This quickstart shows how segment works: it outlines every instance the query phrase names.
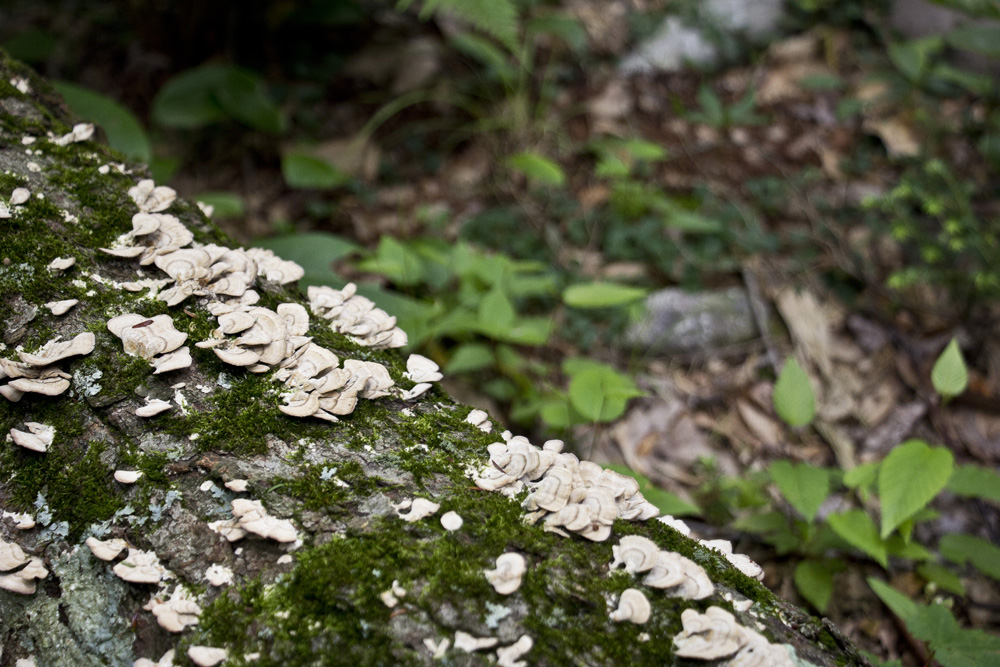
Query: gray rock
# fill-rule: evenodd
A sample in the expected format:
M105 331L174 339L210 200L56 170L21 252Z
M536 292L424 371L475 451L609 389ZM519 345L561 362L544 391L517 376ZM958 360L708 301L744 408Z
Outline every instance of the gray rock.
M696 354L717 353L730 346L751 341L759 336L753 317L747 295L741 287L693 293L676 288L668 288L654 293L648 297L646 315L626 331L625 339L631 347L648 352L662 354Z

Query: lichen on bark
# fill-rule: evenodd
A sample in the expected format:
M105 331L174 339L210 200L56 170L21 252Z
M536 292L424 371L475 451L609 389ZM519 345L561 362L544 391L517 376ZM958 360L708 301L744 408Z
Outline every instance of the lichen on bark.
M0 52L0 197L5 201L15 187L28 187L33 197L12 218L0 220L0 318L4 357L14 360L17 345L30 352L54 337L90 331L98 338L94 353L62 363L73 379L69 393L50 398L27 394L18 404L0 400L0 426L4 434L30 420L55 426L56 439L46 454L0 442L0 510L36 515L37 528L18 531L9 517L0 521L0 537L43 559L51 573L30 597L0 591L0 667L30 656L40 665L127 665L177 649L175 664L190 664L184 650L195 644L227 648L229 665L433 664L426 640L452 639L457 631L498 638L501 647L528 633L535 645L523 658L530 664L676 664L670 639L681 630L680 612L715 605L734 611L734 601L749 600L753 606L736 617L762 628L772 642L790 644L804 665L867 664L836 630L786 604L713 552L660 523L616 521L607 543L564 537L524 523L520 500L476 488L466 471L487 461L486 446L496 439L464 421L469 411L436 390L410 405L392 398L363 401L337 424L292 418L278 411L278 388L269 378L224 365L209 349L192 348L193 366L157 376L146 361L128 356L105 325L109 318L129 311L149 317L166 313L191 342L205 340L215 325L202 299L168 308L161 300L117 289L113 283L137 279L137 263L97 252L130 228L135 206L126 191L147 173L92 141L59 146L45 137L68 132L73 122L46 81ZM609 570L612 543L629 534L643 535L703 566L716 584L716 595L701 601L678 600L648 588L653 617L643 626L609 620L610 603L627 588L639 585L633 576ZM167 633L144 608L158 587L121 581L81 543L91 536L124 538L135 548L154 552L203 608L199 622L179 634ZM230 502L235 496L261 500L271 515L292 520L303 540L292 547L252 536L231 544L207 523L232 518ZM404 362L397 352L366 349L314 322L308 333L339 356L381 362L402 385ZM482 575L504 551L518 551L529 561L523 585L511 596L500 596ZM179 199L171 209L202 243L228 243L196 207ZM442 505L436 516L408 524L396 516L394 504L419 495ZM149 397L176 402L179 391L187 407L147 419L134 415ZM261 306L303 301L302 294L260 281ZM470 653L449 649L442 658L453 664L490 664L494 651ZM203 574L214 563L233 570L235 584L213 588ZM41 304L71 297L81 302L64 316L52 316ZM116 469L143 470L138 483L126 486L112 480ZM445 531L437 519L449 510L465 518L459 531ZM381 596L396 581L408 593L391 609ZM77 264L60 274L45 267L56 257L75 256ZM236 494L223 485L233 479L248 479L248 491ZM17 76L30 83L26 94L9 82Z

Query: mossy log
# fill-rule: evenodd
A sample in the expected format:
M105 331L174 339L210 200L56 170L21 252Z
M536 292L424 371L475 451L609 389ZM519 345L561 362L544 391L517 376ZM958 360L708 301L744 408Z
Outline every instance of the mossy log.
M56 142L72 128L72 119L49 84L0 52L0 202L22 187L31 195L0 222L0 328L4 340L0 355L11 362L54 338L93 333L94 351L57 364L72 379L62 396L25 395L16 403L0 398L0 425L4 434L33 422L55 427L53 442L44 453L0 442L0 539L17 544L50 571L31 595L0 590L0 664L123 666L176 649L174 664L189 665L188 648L197 645L227 649L226 665L357 665L496 664L496 650L435 649L460 631L508 646L527 634L534 644L520 659L530 665L688 665L674 654L672 639L681 629L681 611L718 606L735 612L741 624L756 628L773 643L789 644L802 665L865 665L865 660L835 628L784 602L722 557L659 521L614 521L610 539L600 542L561 536L524 522L523 493L513 498L480 489L467 474L488 462L487 445L499 439L465 422L469 411L436 389L408 404L394 396L362 401L337 423L291 417L280 412L279 386L268 373L255 374L222 363L212 350L193 347L191 367L154 375L149 361L126 354L106 322L121 313L168 316L190 343L207 340L217 325L200 296L171 307L149 293L122 290L122 282L163 277L157 268L97 251L131 229L136 204L127 192L147 173L94 141ZM702 565L716 585L712 597L687 601L641 585L639 577L609 568L613 545L624 535L641 535ZM207 523L232 518L230 502L237 497L260 500L272 516L292 520L301 541L285 544L252 535L232 544ZM130 547L154 553L176 579L157 584L127 583L112 572L116 562L99 561L82 542L92 536L125 539ZM313 318L308 335L340 357L382 363L399 386L409 386L401 354L360 346ZM202 609L197 622L178 633L167 632L145 607L179 584ZM529 568L514 594L499 595L483 575L505 551L523 554ZM194 233L194 243L231 245L195 205L177 199L168 210ZM651 601L652 613L645 625L611 621L613 603L629 587L639 587ZM393 505L416 496L435 500L440 512L412 523L399 518ZM261 307L304 302L298 291L258 278ZM152 397L172 402L173 410L147 419L134 413ZM210 586L204 573L215 564L233 572L232 585ZM64 315L54 316L43 304L68 298L80 301ZM438 519L450 510L465 518L459 531L446 531ZM395 580L406 592L392 608L382 598ZM135 485L114 481L115 470L143 471ZM249 480L246 492L236 493L223 485L233 479ZM47 267L57 257L76 259L64 272ZM35 528L18 529L16 512L33 516Z

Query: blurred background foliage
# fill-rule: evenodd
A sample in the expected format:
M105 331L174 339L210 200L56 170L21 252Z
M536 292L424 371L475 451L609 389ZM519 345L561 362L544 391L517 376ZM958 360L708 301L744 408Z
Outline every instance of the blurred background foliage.
M879 658L947 665L998 664L995 631L1000 603L996 461L961 448L940 417L950 403L997 404L1000 199L1000 4L990 0L938 0L934 5L959 11L959 20L922 33L901 31L899 1L789 0L784 3L713 3L752 20L764 5L781 7L769 30L735 29L696 0L255 0L209 3L186 0L6 0L0 7L0 45L53 81L73 112L100 125L109 144L128 159L149 163L154 178L214 208L214 219L240 242L266 246L306 267L303 285L356 283L409 332L410 347L443 365L451 392L536 438L567 436L584 456L624 419L632 399L659 396L655 379L704 368L714 391L690 391L688 406L725 425L727 410L757 390L721 379L747 373L767 387L756 405L772 417L782 445L723 473L721 465L744 445L733 431L713 426L712 451L685 471L685 492L659 490L633 470L663 511L697 517L700 533L737 537L769 570L768 584L834 617ZM834 294L843 309L880 325L900 352L899 370L931 416L920 435L870 459L848 463L814 444L829 433L815 367L778 359L765 325L766 360L738 348L743 366L710 358L666 357L622 343L651 293L672 286L699 292L755 281L774 272L800 287ZM712 56L686 66L630 68L646 46L670 31L696 30ZM892 639L856 618L877 596L908 630ZM834 599L835 580L870 575L861 592ZM969 533L941 536L957 512ZM876 429L870 424L853 424L859 442Z

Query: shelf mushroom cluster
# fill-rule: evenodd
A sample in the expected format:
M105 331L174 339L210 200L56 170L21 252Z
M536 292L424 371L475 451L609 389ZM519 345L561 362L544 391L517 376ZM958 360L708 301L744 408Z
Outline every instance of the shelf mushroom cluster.
M260 501L251 500L243 498L237 498L232 501L232 507L233 519L216 521L208 524L212 530L222 535L230 542L234 542L244 538L249 532L281 543L288 543L295 542L299 537L293 524L288 519L279 519L269 514Z
M514 436L503 442L497 442L488 446L490 462L472 477L478 486L486 490L498 490L513 496L527 485L533 490L525 500L525 507L530 513L526 520L533 524L544 517L546 529L568 537L567 530L594 541L605 541L610 535L614 519L645 520L658 516L659 510L641 495L636 480L587 461L580 461L575 455L561 452L563 443L557 440L548 441L539 449L522 436Z
M84 332L67 341L59 342L55 340L50 341L35 353L18 352L21 362L0 358L0 379L10 378L10 381L0 387L0 394L12 402L18 402L25 393L38 393L50 396L62 394L69 388L71 376L53 365L72 356L91 354L95 346L96 339L93 333Z
M107 324L108 330L122 340L125 353L131 356L136 356L147 360L154 366L156 374L189 367L192 363L189 348L183 345L188 335L175 329L170 315L162 314L149 318L133 313L127 313L110 319Z
M715 664L730 667L793 667L795 663L783 646L769 643L767 639L752 629L739 625L733 615L724 609L712 606L703 614L693 609L686 609L681 616L683 631L673 638L676 656L704 660L723 660Z
M27 595L33 594L36 589L36 580L47 578L48 572L40 558L27 556L18 544L0 539L0 588L12 592Z
M396 318L388 315L384 310L377 308L372 301L356 293L356 284L350 283L340 290L322 286L310 286L307 291L313 313L328 321L332 330L346 335L359 344L378 349L404 347L407 343L406 333L396 325Z
M677 553L659 549L653 541L641 536L631 535L622 537L618 544L612 547L614 559L610 566L611 570L623 565L625 571L631 574L647 573L642 583L653 588L664 589L668 595L685 599L703 599L713 594L714 586L703 568L689 559Z
M17 429L11 428L9 432L11 440L16 444L24 448L41 453L45 453L54 440L55 430L52 426L36 422L24 422L28 431L22 431Z

